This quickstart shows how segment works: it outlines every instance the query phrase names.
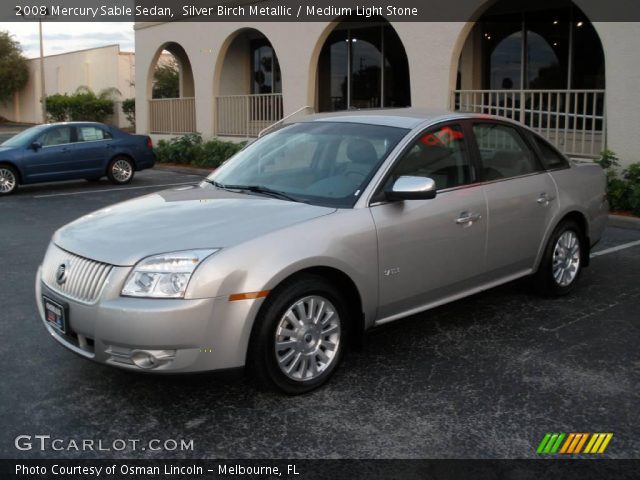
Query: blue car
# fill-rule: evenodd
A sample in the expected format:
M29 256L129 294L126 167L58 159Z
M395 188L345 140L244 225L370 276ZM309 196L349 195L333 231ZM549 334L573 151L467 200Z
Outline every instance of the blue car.
M144 135L132 135L105 124L93 122L67 122L38 125L21 132L0 145L0 195L12 194L20 185L74 179L98 180L106 175L114 184L125 184L131 182L136 171L154 167L156 158L152 146L151 138Z

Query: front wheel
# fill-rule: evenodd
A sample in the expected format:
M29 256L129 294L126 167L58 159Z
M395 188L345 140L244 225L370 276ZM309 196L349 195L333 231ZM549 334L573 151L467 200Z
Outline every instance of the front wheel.
M18 186L18 176L16 171L13 167L6 165L0 165L0 195L7 195L11 194L15 192Z
M578 224L570 219L563 222L555 229L548 242L538 271L534 276L534 284L537 290L544 295L555 296L566 295L574 289L580 276L583 265L583 255L587 250L582 230Z
M129 183L133 178L135 169L132 161L125 157L115 157L110 163L107 169L107 175L110 181L115 184L121 185Z
M341 361L346 344L347 322L347 310L341 294L331 284L321 277L313 275L304 275L277 288L267 299L256 321L250 345L248 367L261 386L282 391L289 394L300 394L308 392L324 384L334 372Z

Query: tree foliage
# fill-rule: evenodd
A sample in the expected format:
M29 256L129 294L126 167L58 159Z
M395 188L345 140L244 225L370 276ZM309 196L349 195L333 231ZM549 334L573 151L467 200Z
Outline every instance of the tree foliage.
M169 60L158 64L155 69L153 81L152 94L152 98L177 98L180 96L179 79L179 68L176 59L172 58Z
M5 103L12 98L15 93L25 87L29 78L29 72L27 59L22 53L21 47L17 41L13 39L9 32L4 31L0 31L0 103Z
M128 120L132 127L135 127L135 98L129 98L122 101L122 110L127 120Z
M73 95L61 94L51 95L47 97L47 114L50 120L55 121L89 121L104 122L108 117L114 113L114 99L121 93L115 88L108 88L102 90L97 94L89 88L85 86L80 86Z

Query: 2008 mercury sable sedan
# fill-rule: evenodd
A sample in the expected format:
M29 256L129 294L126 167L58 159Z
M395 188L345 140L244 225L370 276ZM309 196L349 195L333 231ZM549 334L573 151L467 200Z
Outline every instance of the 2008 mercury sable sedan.
M494 117L464 114L432 114L406 109L315 116L284 127L252 143L198 185L167 190L105 208L78 219L55 233L36 278L36 299L45 327L58 342L85 358L126 369L161 373L206 371L246 366L260 383L294 394L309 391L324 383L338 367L345 349L368 329L528 275L537 289L552 296L570 293L588 262L590 248L602 235L608 210L603 172L598 165L572 163L543 138L516 123Z

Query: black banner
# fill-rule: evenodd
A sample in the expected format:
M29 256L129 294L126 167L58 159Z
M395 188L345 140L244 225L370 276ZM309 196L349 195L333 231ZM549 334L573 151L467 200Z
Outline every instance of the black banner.
M247 0L226 1L204 0L124 0L118 1L90 0L15 0L0 4L0 21L32 21L37 20L71 22L75 21L90 22L128 21L147 22L182 21L215 22L286 21L331 21L343 17L350 17L361 21L381 16L392 22L410 21L415 22L472 21L493 2L485 0L454 0L446 2L438 0L314 0L269 0L265 1ZM578 0L574 2L566 0L558 0L550 3L550 7L577 5L591 21L640 21L640 2L633 0ZM513 0L511 4L520 10L545 2L529 0Z
M413 480L486 479L525 480L556 479L560 480L585 479L637 479L640 466L640 460L583 459L497 460L269 460L66 460L0 460L0 476L1 480L16 479L137 479L158 480L163 479L180 480L250 478L259 479L276 478L302 480L312 479L335 480L384 479Z

